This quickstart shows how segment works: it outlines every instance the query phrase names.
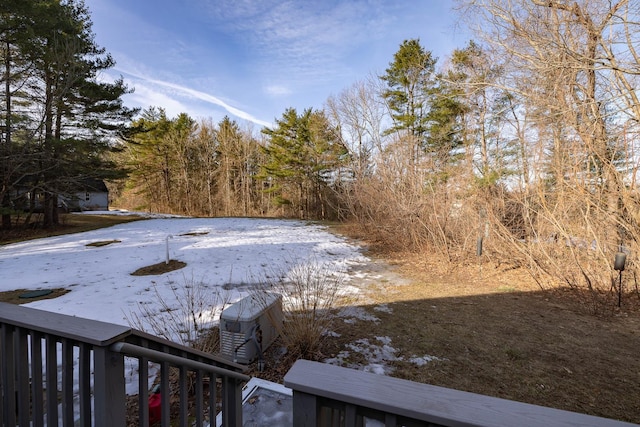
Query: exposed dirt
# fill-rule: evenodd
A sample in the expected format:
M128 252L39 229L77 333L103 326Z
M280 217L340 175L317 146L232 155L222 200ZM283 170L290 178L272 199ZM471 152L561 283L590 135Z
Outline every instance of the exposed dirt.
M41 215L35 214L30 218L29 223L25 223L26 219L21 217L13 218L13 223L12 228L8 230L0 229L0 245L32 239L42 238L60 235L82 232L105 227L125 222L136 221L144 218L143 217L134 215L107 215L95 214L91 215L73 214L60 214L60 224L47 228L42 227L41 222L42 220Z
M170 260L167 262L162 262L152 265L142 267L131 273L131 275L136 276L154 275L158 275L183 268L188 264L181 261L174 260Z
M117 243L121 243L121 241L119 240L110 240L106 241L98 241L89 243L84 246L91 247L101 247L106 246Z
M44 299L51 299L56 298L70 292L69 290L59 288L57 289L51 289L51 293L47 293L49 294L32 297L28 295L36 295L35 292L40 291L35 289L16 289L16 290L0 292L0 302L15 304L19 305Z

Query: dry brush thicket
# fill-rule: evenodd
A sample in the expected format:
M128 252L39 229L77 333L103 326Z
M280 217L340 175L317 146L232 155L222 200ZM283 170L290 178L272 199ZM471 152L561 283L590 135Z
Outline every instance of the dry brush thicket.
M363 115L354 121L352 111L372 110L362 107L365 98L355 96L351 89L329 103L343 129L358 129L356 142L369 141L372 174L355 181L342 193L344 204L368 237L395 248L427 252L453 262L472 262L479 254L479 242L485 259L527 268L542 288L565 286L584 290L596 310L616 303L620 271L613 268L616 255L624 254L626 261L622 274L623 294L638 297L637 266L639 200L636 183L639 106L635 89L640 71L636 49L638 42L638 5L627 1L530 2L485 1L459 1L460 10L485 44L470 43L467 48L455 51L440 78L454 86L465 111L456 118L462 146L448 153L451 161L444 163L437 158L441 153L425 152L417 163L405 133L381 144L361 132L369 124Z
M327 263L320 263L312 258L302 262L292 262L289 271L274 272L259 280L259 286L252 290L253 297L266 308L270 301L267 295L274 293L280 295L282 299L283 318L271 316L269 320L278 331L282 341L287 350L287 357L291 360L302 358L315 360L319 358L322 340L335 328L335 317L333 310L349 298L344 289L344 276Z

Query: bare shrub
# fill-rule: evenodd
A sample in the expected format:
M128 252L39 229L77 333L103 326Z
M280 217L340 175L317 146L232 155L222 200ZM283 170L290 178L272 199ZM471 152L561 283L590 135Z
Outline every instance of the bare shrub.
M332 311L342 299L346 297L343 275L338 272L328 263L311 262L297 263L288 271L274 274L260 281L260 286L254 291L258 300L265 300L259 296L266 292L282 294L284 322L280 323L275 322L281 329L280 334L288 352L292 355L301 358L318 359L317 353L322 339L332 328L334 317Z
M471 218L467 214L467 200L458 188L463 188L452 177L460 174L453 165L450 169L441 169L439 173L433 172L435 166L431 160L425 157L417 161L411 157L410 143L401 139L389 145L387 149L377 160L376 174L345 185L346 190L343 195L343 205L349 207L349 215L362 229L368 240L392 250L428 252L443 255L450 261L457 259L457 247L466 244L475 224L476 212Z
M495 203L489 217L491 232L487 247L492 256L527 268L542 289L548 289L563 286L574 289L586 299L585 303L593 313L609 312L620 291L619 272L614 270L615 254L621 251L628 255L623 275L629 282L638 275L633 255L637 251L638 232L631 214L626 217L606 209L597 194L592 194L577 185L564 189L561 195L546 191L524 193L511 193L509 201L501 207ZM625 207L630 211L637 211L638 205L629 198ZM630 284L627 293L632 290Z
M202 281L184 278L184 286L172 286L173 300L168 300L160 293L156 284L153 285L155 298L161 307L159 311L155 311L143 302L138 304L139 313L131 313L127 318L128 323L133 327L168 340L176 342L211 354L219 349L219 334L212 328L222 311L228 303L227 297L220 293L217 287L212 289Z

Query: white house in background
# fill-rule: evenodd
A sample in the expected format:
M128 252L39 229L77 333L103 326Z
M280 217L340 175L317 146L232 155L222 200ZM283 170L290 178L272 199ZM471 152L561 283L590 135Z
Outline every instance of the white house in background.
M87 211L108 210L109 206L109 194L108 189L103 180L89 178L67 184L67 190L58 194L58 208L67 212L74 211ZM40 191L33 188L33 184L26 180L18 186L15 191L15 195L12 199L15 207L24 211L41 212L44 199L44 194Z
M108 189L104 181L95 179L86 179L77 183L74 187L74 194L60 195L59 200L61 207L68 211L85 211L108 210L109 206L109 194Z

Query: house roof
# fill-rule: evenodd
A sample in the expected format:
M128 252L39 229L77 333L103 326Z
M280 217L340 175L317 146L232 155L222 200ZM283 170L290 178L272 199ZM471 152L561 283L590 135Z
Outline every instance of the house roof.
M77 186L79 190L91 191L96 192L108 192L108 188L103 180L97 179L88 178L80 181Z
M108 192L108 189L103 179L87 178L67 181L65 183L59 182L58 183L60 191L68 193L85 191L94 192ZM26 188L33 187L37 181L35 177L31 176L27 176L19 180L16 185L17 188Z

